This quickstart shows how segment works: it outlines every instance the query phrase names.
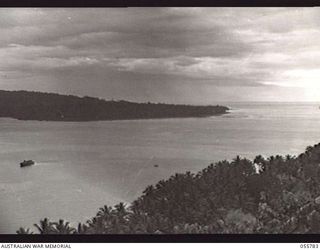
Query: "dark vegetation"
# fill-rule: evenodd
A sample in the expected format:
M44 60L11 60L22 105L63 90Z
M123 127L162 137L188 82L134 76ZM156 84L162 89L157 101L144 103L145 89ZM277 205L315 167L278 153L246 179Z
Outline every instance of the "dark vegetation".
M228 108L223 106L200 106L146 103L137 103L125 101L108 101L101 99L90 97L80 97L68 95L63 95L51 93L46 93L23 91L6 91L0 90L0 117L9 117L21 120L34 120L57 121L86 121L109 120L138 119L164 118L181 117L202 117L225 114Z
M197 174L188 172L184 174L176 174L167 180L162 180L154 186L148 186L140 197L127 207L121 203L113 207L105 206L99 209L98 213L90 220L74 228L62 220L58 222L51 222L47 219L42 220L36 227L41 234L143 234L206 233L320 233L320 143L312 147L308 147L305 152L296 157L289 156L272 156L265 160L262 156L258 156L252 161L238 157L231 161L223 161L212 164ZM31 233L30 229L20 228L17 233Z

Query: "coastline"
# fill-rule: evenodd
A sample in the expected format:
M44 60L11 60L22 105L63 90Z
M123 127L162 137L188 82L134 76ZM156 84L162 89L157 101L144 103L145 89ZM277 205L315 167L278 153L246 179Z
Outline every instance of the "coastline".
M230 108L225 106L217 105L189 105L177 104L155 103L140 103L121 100L117 101L109 101L93 97L83 97L50 93L23 91L8 91L0 90L0 117L11 118L24 121L34 120L35 121L61 121L74 122L97 121L127 120L148 119L158 119L200 117L206 117L226 114Z

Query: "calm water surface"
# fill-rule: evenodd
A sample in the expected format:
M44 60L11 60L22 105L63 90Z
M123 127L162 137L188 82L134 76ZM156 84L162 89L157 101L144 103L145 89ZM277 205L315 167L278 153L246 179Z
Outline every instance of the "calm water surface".
M75 224L79 221L84 222L95 214L98 208L106 203L110 205L122 201L129 202L138 197L148 184L152 184L177 172L191 171L196 172L218 160L231 159L238 155L251 158L258 154L269 156L273 154L300 154L307 146L320 142L320 110L317 104L259 104L231 103L232 110L229 114L217 117L149 120L90 122L73 122L67 123L57 122L21 121L10 119L0 119L0 233L14 233L21 225L34 229L32 225L45 217L55 220L63 218ZM37 162L35 166L21 169L18 163L25 159L31 159Z

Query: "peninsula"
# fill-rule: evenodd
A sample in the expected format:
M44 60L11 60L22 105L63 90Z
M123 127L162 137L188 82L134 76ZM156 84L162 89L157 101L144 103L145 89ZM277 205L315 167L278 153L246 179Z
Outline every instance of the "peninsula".
M121 101L109 101L97 98L85 96L81 97L70 95L64 95L52 93L35 92L27 91L8 91L0 90L0 117L7 117L22 120L62 121L88 121L111 120L146 119L189 117L205 117L225 114L230 108L223 106L204 106L182 105L156 103L138 103L120 100Z

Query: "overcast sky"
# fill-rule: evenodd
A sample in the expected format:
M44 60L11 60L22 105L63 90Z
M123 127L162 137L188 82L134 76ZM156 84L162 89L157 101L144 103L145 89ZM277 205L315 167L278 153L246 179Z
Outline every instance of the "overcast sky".
M320 8L151 8L47 9L0 9L0 89L16 90L20 89L95 96L110 99L177 103L210 104L227 101L320 101Z

